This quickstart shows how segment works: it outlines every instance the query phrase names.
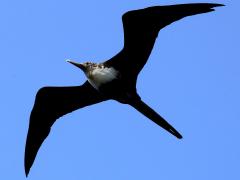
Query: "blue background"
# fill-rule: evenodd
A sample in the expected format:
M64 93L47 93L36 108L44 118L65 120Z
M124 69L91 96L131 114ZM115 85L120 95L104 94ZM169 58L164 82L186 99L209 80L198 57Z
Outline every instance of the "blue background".
M173 180L177 179L184 180L240 179L240 150L239 135L240 125L239 94L240 90L239 33L240 2L236 0L232 1L225 0L205 1L212 2L225 3L226 7L217 8L216 12L186 18L163 29L160 33L148 62L139 77L137 88L143 100L163 116L183 134L184 138L179 140L160 128L129 106L110 101L79 110L65 116L57 121L53 127L51 133L42 146L28 177L29 180L55 179L62 180L96 180L139 180L156 179ZM25 180L23 161L26 135L28 129L29 117L37 90L43 86L66 86L82 84L86 79L82 72L64 61L69 58L80 62L89 61L100 62L111 57L123 47L123 32L121 18L122 14L130 10L143 8L148 6L195 2L205 2L200 0L196 1L143 0L131 1L87 0L89 1L71 0L66 1L52 0L31 1L27 0L1 0L0 5L0 103L1 109L0 118L1 122L0 139L0 179Z

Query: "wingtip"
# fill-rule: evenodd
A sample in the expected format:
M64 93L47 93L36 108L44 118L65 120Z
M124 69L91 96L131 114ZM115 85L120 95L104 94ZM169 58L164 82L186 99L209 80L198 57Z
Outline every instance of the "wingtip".
M27 161L26 160L25 158L25 164L24 165L25 169L25 173L26 177L28 177L32 164Z
M225 4L215 4L215 7L227 6Z
M200 5L212 8L217 7L226 6L224 4L216 3L192 3L193 4L199 5L202 6ZM190 3L190 4L191 4L191 3Z
M217 10L214 8L226 6L223 4L212 4L212 7L210 8L210 12L213 11Z
M30 171L31 167L33 163L33 161L29 160L29 152L27 147L25 150L24 164L25 172L25 174L27 178Z
M28 177L30 169L31 168L25 168L25 173L26 177Z
M226 5L222 4L212 4L211 10L213 10L214 11L216 7L222 7Z

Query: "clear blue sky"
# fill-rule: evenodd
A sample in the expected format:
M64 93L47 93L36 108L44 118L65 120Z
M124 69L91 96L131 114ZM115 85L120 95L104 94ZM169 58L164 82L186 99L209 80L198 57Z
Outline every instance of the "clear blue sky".
M240 2L236 0L194 1L145 0L129 1L90 0L86 1L74 0L43 0L39 1L21 0L3 0L0 4L0 101L1 110L0 117L0 179L19 180L25 180L23 161L25 142L29 121L29 117L37 90L43 86L66 86L82 84L86 79L80 70L65 62L69 58L79 62L90 61L100 62L111 57L123 47L123 36L121 16L124 12L149 6L171 4L197 2L212 2L225 3L227 7L217 8L217 12L190 17L173 24L160 32L151 56L140 76L138 82L138 90L144 100L179 130L184 136L183 140L178 140L160 128L129 106L119 104L113 101L109 101L76 111L58 120L54 126L50 135L42 146L29 175L28 180L49 180L53 179L64 180L146 180L150 179L157 180L224 180L228 179L235 180L240 179L239 169L240 153L239 133L240 127L240 70L239 45L240 39L239 32Z

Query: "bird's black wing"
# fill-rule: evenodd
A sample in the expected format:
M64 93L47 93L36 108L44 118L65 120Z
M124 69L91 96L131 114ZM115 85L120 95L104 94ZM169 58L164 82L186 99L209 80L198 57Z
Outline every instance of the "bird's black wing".
M83 85L79 86L71 87L47 87L41 88L38 92L36 96L35 103L30 116L30 121L25 150L25 171L27 176L33 163L37 153L41 145L50 132L51 127L56 120L60 117L68 113L83 107L97 103L108 99L101 96L97 90L96 90L86 81Z
M193 4L186 4L163 6L156 6L138 10L130 11L126 13L122 16L123 25L124 29L124 48L116 56L109 60L104 63L107 65L112 66L124 73L125 73L128 79L133 77L136 80L139 73L145 64L151 52L153 47L159 31L163 28L171 23L187 16L214 11L213 7L224 6L220 4L200 3Z

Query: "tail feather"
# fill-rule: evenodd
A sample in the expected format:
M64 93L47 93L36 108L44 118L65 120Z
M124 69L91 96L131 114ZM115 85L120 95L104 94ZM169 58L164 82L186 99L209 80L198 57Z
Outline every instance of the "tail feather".
M182 138L182 135L173 127L162 117L158 114L146 104L143 101L139 100L138 100L131 103L129 104L133 107L147 117L167 131L176 137L180 139Z

